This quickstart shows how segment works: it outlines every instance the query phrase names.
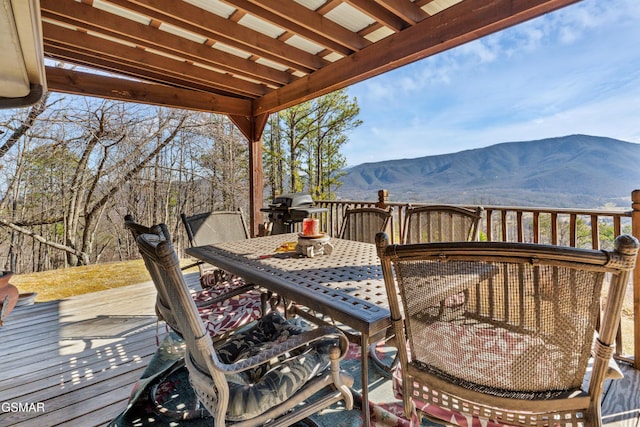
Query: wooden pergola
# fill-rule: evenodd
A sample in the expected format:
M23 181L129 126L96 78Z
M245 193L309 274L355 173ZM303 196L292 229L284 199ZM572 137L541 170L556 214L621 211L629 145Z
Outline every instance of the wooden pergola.
M250 212L253 235L260 221L263 193L261 136L269 114L334 91L571 4L580 0L184 0L40 0L45 57L77 67L46 67L46 79L49 90L53 91L226 114L249 140Z

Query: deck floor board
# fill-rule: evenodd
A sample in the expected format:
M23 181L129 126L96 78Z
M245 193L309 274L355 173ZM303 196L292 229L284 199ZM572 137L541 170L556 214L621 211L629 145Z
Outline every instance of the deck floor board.
M0 413L0 426L103 426L118 415L125 408L134 384L141 375L157 348L157 342L167 333L164 324L157 322L154 308L155 290L151 281L122 288L112 289L29 306L16 307L0 330L0 358L3 368L0 372L0 402L39 403L44 404L44 412ZM193 285L197 281L197 273L186 276Z
M0 362L0 402L44 403L44 412L0 413L0 426L67 426L80 427L103 426L125 409L130 392L157 348L157 340L166 334L166 327L155 320L155 291L151 282L126 287L97 292L45 303L18 307L10 314L0 332ZM628 366L622 366L626 378L610 383L602 404L604 425L608 427L640 427L640 372ZM197 273L186 275L189 284L196 286Z

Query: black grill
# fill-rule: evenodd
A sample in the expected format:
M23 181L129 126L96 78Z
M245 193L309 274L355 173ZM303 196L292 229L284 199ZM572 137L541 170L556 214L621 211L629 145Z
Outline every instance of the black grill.
M293 231L293 224L302 222L304 218L306 218L315 213L326 212L327 208L314 207L314 202L310 194L300 193L289 193L275 197L268 207L260 210L268 213L269 221L273 223L272 230L272 234L276 234L289 233Z

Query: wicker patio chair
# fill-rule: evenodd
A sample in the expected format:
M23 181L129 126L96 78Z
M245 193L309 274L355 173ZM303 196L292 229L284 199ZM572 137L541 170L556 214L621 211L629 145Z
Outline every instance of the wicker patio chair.
M140 234L137 239L139 249L158 287L168 298L169 307L174 314L186 345L185 362L193 388L200 401L213 417L215 426L220 427L230 424L241 426L263 426L269 421L269 426L288 426L342 399L348 409L352 409L353 401L349 387L352 383L352 378L341 372L339 364L348 350L348 339L338 330L329 326L305 330L284 319L278 312L274 312L238 331L229 338L216 342L215 347L190 294L181 271L178 258L170 241L155 234ZM166 227L162 223L159 228L166 237ZM300 404L315 394L313 401ZM322 397L315 395L324 390Z
M424 243L445 242L477 240L479 230L478 225L481 218L483 209L480 207L473 209L448 205L429 205L425 206L411 206L406 211L404 222L403 237L404 243ZM374 345L370 347L370 356L377 367L381 368L383 374L391 375L392 371L399 363L397 354L390 364L385 364L378 356ZM395 346L395 336L390 328L385 339L388 344ZM461 296L455 296L451 299L457 299L464 296L464 291ZM440 302L444 310L446 301Z
M403 243L426 243L460 241L477 240L479 231L478 226L483 210L480 206L475 209L446 205L430 205L424 206L409 207L406 212L403 231Z
M405 415L417 413L449 423L460 422L466 417L476 421L465 425L575 426L581 423L587 426L601 426L600 400L605 379L616 377L610 366L623 298L630 272L634 267L639 245L636 239L627 235L617 237L614 251L600 251L521 243L484 242L433 243L408 245L390 245L386 234L380 233L376 237L395 333L405 345L399 347L400 366L396 373L396 390L403 398ZM441 302L465 289L470 297L441 312ZM599 301L603 291L607 302L598 332L596 326L600 313ZM586 369L592 356L592 370Z
M345 211L339 237L343 239L358 241L369 243L374 243L376 233L382 231L386 231L388 225L391 218L391 208L385 209L374 207L355 208L347 207Z
M210 336L220 336L226 333L231 333L236 329L262 316L265 312L265 298L260 291L234 278L227 281L218 283L217 287L204 290L192 291L191 295L201 317L205 320ZM168 326L178 334L182 334L175 316L169 305L169 295L157 284L161 279L161 273L154 264L150 264L145 258L145 264L150 274L157 291L155 310L159 320L164 320ZM125 226L132 234L135 239L142 234L160 239L171 240L170 232L164 227L157 226L148 227L135 222L134 218L130 215L125 215Z

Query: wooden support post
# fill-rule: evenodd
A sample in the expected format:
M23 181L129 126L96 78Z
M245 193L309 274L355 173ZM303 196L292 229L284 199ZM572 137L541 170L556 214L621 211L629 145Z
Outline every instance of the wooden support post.
M640 369L640 261L638 259L633 274L633 303L634 347L634 365L635 369ZM631 195L632 203L632 235L640 240L640 190L634 190Z
M384 209L386 209L389 199L388 190L382 189L378 191L378 202L376 203L376 207Z
M262 222L262 213L260 210L263 206L263 194L264 188L262 156L262 140L260 137L258 140L250 141L249 160L249 190L250 198L249 202L250 206L250 233L253 238L259 235L259 227Z
M250 233L252 237L259 236L261 226L263 213L259 210L263 207L264 198L263 194L264 186L262 156L262 134L267 122L269 114L261 114L257 116L238 116L230 115L229 118L240 130L248 140L249 148L249 202L250 224Z

